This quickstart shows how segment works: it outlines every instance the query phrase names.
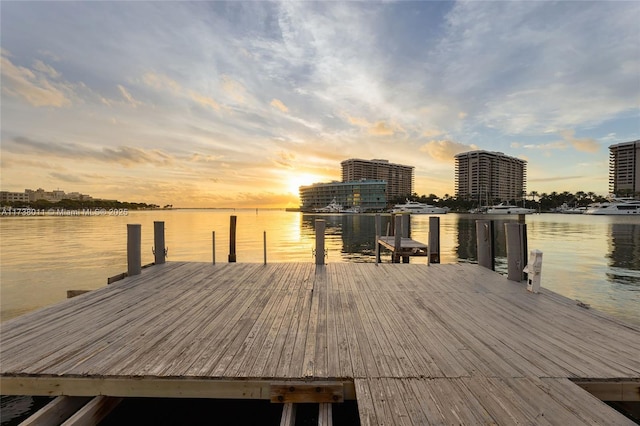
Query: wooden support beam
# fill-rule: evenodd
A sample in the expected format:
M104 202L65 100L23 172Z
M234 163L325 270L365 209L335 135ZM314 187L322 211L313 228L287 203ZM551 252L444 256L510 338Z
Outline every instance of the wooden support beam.
M296 420L296 405L292 403L283 404L283 408L280 426L295 426Z
M575 381L573 382L602 401L633 402L640 402L640 381Z
M107 282L107 284L111 284L115 282L119 281L127 277L128 276L127 272L124 272L111 277L108 277Z
M78 397L60 396L55 399L32 415L20 424L23 426L55 426L59 425L66 420L91 399L90 397Z
M319 405L318 422L318 426L333 426L332 417L332 403L320 403Z
M68 299L71 298L78 296L82 294L90 292L92 290L67 290L67 297Z
M269 388L269 381L235 380L170 379L156 378L138 378L134 380L130 378L72 377L43 377L1 376L3 394L13 395L54 396L62 395L81 396L108 395L112 396L133 397L213 398L232 399L270 399Z
M62 426L74 426L97 425L102 420L121 402L123 398L115 397L109 397L101 395L94 398L88 403L62 424Z
M344 402L344 395L343 384L340 382L313 382L288 381L284 382L275 382L271 384L270 391L271 402L290 403L288 402L299 403L319 403Z

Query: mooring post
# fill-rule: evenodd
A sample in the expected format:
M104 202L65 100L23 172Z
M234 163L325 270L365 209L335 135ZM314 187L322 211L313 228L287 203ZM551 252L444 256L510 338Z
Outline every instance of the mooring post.
M164 221L154 221L154 261L156 265L165 263L166 252L165 243L165 234Z
M376 264L380 263L381 262L380 253L380 246L379 241L381 234L381 216L379 213L375 215L375 252Z
M409 238L410 234L410 214L403 214L401 215L402 219L402 237L405 238Z
M267 250L266 235L266 231L263 231L263 243L264 261L264 265L268 264L267 263ZM256 208L256 212L257 214L257 210Z
M400 263L401 244L402 236L402 215L395 215L394 220L394 249L392 263Z
M230 218L230 231L229 250L228 263L232 263L236 262L236 232L237 216L233 215Z
M212 231L212 264L214 264L215 266L216 260L216 254L215 235L215 231Z
M525 280L526 276L523 270L526 264L527 246L527 239L526 224L516 223L506 223L505 226L507 249L507 258L508 274L507 279L520 282Z
M403 214L401 215L402 219L402 237L405 238L409 238L410 234L410 214ZM402 259L402 263L409 263L409 256L404 256L403 254Z
M488 269L495 270L495 259L494 236L494 220L476 220L476 234L477 256L478 264Z
M440 218L432 216L433 217L429 217L429 238L428 242L429 256L429 263L440 263L440 255L439 257L440 249Z
M325 236L324 238L325 230L325 220L321 219L316 219L315 224L315 254L316 258L315 263L317 265L324 265L325 249Z
M128 267L127 272L129 276L137 275L141 273L141 224L127 224L127 259Z

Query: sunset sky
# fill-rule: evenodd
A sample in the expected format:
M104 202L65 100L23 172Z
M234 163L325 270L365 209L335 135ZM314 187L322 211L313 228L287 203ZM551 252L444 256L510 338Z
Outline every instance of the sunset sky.
M134 2L1 2L1 189L11 191L42 188L81 192L100 198L173 205L179 207L297 207L299 185L340 179L340 161L350 158L383 159L415 167L417 194L454 194L454 154L475 149L499 151L528 161L528 192L593 191L604 196L608 189L608 145L640 139L640 2L488 2Z

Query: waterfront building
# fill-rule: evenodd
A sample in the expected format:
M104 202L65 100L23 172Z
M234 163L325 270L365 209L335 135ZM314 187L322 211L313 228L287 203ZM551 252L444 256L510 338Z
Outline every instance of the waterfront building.
M18 192L0 191L0 202L29 202L29 198L28 194Z
M480 204L490 204L503 201L520 200L526 192L526 161L503 154L505 153L479 150L456 154L455 159L455 189L457 198L476 199Z
M351 182L366 179L381 180L386 181L386 196L388 200L394 200L398 198L407 197L414 193L414 167L391 163L387 160L375 159L371 160L353 159L349 159L341 162L342 170L342 182Z
M359 181L343 182L317 183L307 186L303 186L299 187L301 204L300 210L304 212L311 212L317 209L325 207L334 202L346 209L356 209L361 212L384 210L387 202L386 191L387 183L383 180L376 180L364 179Z
M610 153L609 166L609 192L617 196L637 196L640 192L640 140L622 143L609 146Z

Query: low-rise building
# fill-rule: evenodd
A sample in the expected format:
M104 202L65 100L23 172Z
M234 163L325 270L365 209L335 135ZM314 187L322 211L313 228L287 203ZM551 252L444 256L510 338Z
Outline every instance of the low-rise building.
M346 209L356 209L361 212L374 211L380 211L386 208L387 201L386 190L387 186L387 182L383 180L364 179L359 181L345 182L316 183L308 186L303 186L299 187L301 204L300 210L304 212L311 212L324 207L334 202Z
M25 193L4 191L0 191L0 202L29 202L29 198L28 194Z

